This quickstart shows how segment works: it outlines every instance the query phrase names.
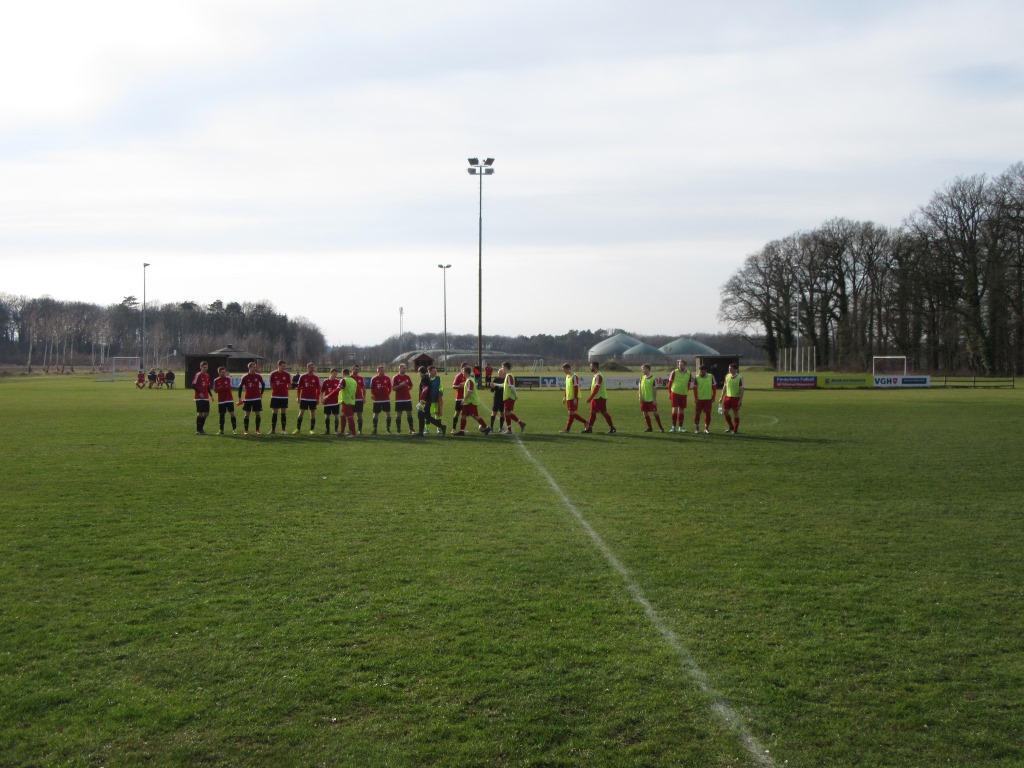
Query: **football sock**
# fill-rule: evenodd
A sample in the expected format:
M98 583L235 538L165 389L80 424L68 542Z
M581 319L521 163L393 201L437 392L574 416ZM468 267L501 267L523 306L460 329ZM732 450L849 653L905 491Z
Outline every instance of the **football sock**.
M276 430L278 421L278 412L277 414L276 412L272 414L272 430Z

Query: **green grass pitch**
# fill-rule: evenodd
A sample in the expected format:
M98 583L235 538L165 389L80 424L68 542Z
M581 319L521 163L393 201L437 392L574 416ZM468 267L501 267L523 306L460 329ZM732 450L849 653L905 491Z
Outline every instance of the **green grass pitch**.
M96 383L91 376L0 378L3 489L0 505L0 766L1019 766L1024 764L1024 508L1024 394L1019 390L777 392L752 374L739 436L729 436L716 413L711 436L644 434L634 393L610 393L618 435L558 435L565 421L559 392L524 392L518 410L529 425L524 435L451 438L196 437L190 391L136 391L130 383Z

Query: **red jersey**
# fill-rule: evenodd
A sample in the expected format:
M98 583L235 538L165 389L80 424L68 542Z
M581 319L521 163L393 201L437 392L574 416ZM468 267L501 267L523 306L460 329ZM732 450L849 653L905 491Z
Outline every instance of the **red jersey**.
M412 378L407 374L398 373L393 377L393 389L396 402L402 402L411 401L411 395L413 384Z
M287 371L275 370L269 377L272 397L289 397L292 377Z
M210 400L210 378L208 374L199 370L194 377L192 384L194 391L194 400Z
M300 376L297 384L298 400L315 401L319 401L321 389L321 382L317 374L307 373Z
M372 397L375 402L389 402L393 388L391 379L385 374L378 374L372 378L370 387Z
M247 401L261 400L263 392L265 389L265 381L261 375L257 373L247 373L242 379L240 385L239 390L240 396L244 389L244 399Z
M213 383L213 391L217 394L217 403L227 403L233 401L233 390L231 380L229 376L218 376Z
M341 379L335 378L325 378L322 383L323 405L337 405L341 386Z
M454 389L456 399L460 400L464 399L464 385L467 378L463 372L459 371L454 378L452 385Z
M144 384L146 379L144 374L140 372L137 376L136 382Z
M363 401L365 397L365 392L366 386L364 377L360 374L353 374L352 378L356 381L356 393L355 395L357 403Z

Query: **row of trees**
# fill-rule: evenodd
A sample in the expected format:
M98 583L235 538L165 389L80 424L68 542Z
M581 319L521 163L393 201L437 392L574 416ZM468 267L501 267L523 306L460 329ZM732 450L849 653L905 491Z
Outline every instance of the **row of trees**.
M359 361L365 364L391 361L401 354L416 350L438 350L444 346L441 332L397 334L373 346L328 347L320 329L305 318L291 319L277 312L269 302L245 303L216 301L204 307L190 301L175 304L151 304L146 306L146 367L172 367L182 362L175 355L212 350L228 343L271 359L306 360L337 362ZM48 297L30 299L0 293L0 361L38 367L44 370L73 371L76 366L102 367L109 357L142 355L142 309L136 297L128 295L121 303L105 307L81 302L58 301ZM512 336L491 335L484 337L484 355L491 360L499 353L524 354L551 361L585 361L589 349L604 339L624 331L617 329L573 330L561 335L544 334ZM760 350L739 334L697 334L693 338L721 351L741 355L750 363L761 358ZM472 334L451 334L448 339L448 349L475 352L478 338ZM629 334L657 347L674 340L675 336Z
M796 345L797 335L815 350L818 363L838 369L868 370L873 355L902 354L914 359L919 368L938 371L968 370L983 374L1020 372L1024 366L1024 163L1015 164L995 179L981 175L955 179L897 228L833 218L814 231L797 233L769 243L751 255L722 288L719 316L735 330L758 336L771 365L778 365L780 349Z
M105 307L81 302L58 301L48 297L29 299L0 293L0 360L9 363L24 363L45 369L73 370L76 365L102 366L107 358L117 356L142 356L142 310L135 296L127 296L121 303ZM149 304L146 308L146 366L168 367L174 355L215 349L229 343L270 358L321 359L326 349L325 337L318 327L304 318L292 319L279 313L267 302L245 303L215 301L206 307L188 301L177 304Z

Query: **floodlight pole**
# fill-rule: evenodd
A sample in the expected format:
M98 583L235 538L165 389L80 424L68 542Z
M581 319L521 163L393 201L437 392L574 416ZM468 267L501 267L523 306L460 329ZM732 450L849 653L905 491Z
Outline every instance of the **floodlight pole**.
M478 158L468 158L469 165L468 174L479 176L479 206L478 229L478 341L477 368L482 370L482 184L483 176L494 174L493 162L495 158L487 158L481 162Z
M447 315L446 292L446 277L447 269L451 268L451 264L444 265L438 264L443 273L443 305L444 327L444 371L447 375L448 344L447 333Z
M143 298L142 321L142 355L141 364L144 371L146 367L146 268L151 265L148 263L143 263L144 283Z

